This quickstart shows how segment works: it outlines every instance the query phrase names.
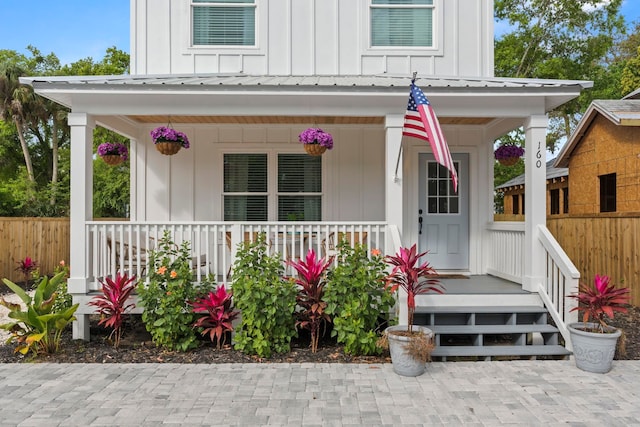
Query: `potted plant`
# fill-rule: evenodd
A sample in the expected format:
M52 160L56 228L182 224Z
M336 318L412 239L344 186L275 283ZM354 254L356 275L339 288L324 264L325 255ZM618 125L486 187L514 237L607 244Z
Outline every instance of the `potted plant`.
M596 275L592 288L582 283L578 293L568 296L577 300L579 304L570 311L585 311L581 322L572 323L568 325L569 332L577 367L588 372L605 373L610 371L617 344L622 331L605 323L605 317L613 319L615 311L625 313L630 299L630 288L618 288L610 284L610 277Z
M417 376L423 373L427 362L433 349L433 332L426 327L413 325L413 321L415 309L415 297L430 292L443 293L443 289L438 279L431 277L437 273L426 260L420 264L420 258L424 256L429 252L417 253L417 245L415 244L410 248L400 247L398 253L393 256L386 256L385 261L394 267L387 278L387 286L393 292L402 289L407 293L407 326L401 325L388 327L385 331L385 338L388 343L394 371L400 375L407 376Z
M333 147L333 138L331 134L323 131L321 128L312 128L305 129L299 136L299 141L304 144L305 151L310 155L317 156L322 155L327 149L331 150Z
M511 143L507 143L497 148L494 153L494 157L504 166L511 166L518 162L519 159L523 156L525 151L523 148Z
M176 130L169 126L160 126L151 131L150 134L158 151L165 155L172 155L177 153L182 148L188 149L190 145L188 138L185 133Z
M128 159L128 150L126 146L121 143L116 143L107 142L99 145L97 149L97 154L101 157L103 161L109 165L114 166L120 164Z

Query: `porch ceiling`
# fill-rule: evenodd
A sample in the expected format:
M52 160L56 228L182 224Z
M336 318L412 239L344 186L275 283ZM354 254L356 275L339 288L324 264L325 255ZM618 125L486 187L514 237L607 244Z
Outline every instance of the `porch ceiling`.
M162 123L166 122L190 124L305 124L309 123L326 124L347 124L366 125L370 124L383 125L385 118L382 116L286 116L282 115L272 116L267 116L263 115L257 116L229 116L213 115L209 116L191 115L181 115L177 116L171 115L131 115L127 118L139 123ZM494 118L480 117L442 117L440 120L441 124L456 125L484 125L490 123Z

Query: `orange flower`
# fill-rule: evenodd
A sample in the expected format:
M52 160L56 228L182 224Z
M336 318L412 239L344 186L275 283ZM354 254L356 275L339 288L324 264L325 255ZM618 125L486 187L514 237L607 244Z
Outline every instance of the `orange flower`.
M167 291L166 294L168 296L169 296L173 293L171 291Z
M372 256L376 257L381 255L381 251L378 249L372 249L373 250L371 252Z
M65 261L63 260L62 259L59 263L60 266L64 267L65 265Z
M161 266L157 271L157 274L164 275L166 272L167 268L165 266Z
M177 272L174 270L172 270L170 274L171 279L172 278L176 278L177 276Z

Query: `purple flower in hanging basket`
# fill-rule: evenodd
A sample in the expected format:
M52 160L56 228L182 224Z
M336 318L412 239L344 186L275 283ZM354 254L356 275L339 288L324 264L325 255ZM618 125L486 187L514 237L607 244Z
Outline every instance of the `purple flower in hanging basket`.
M299 141L304 144L318 144L329 149L333 149L333 139L331 134L324 131L318 128L308 128L299 135Z
M495 159L500 160L500 159L515 158L519 158L523 156L526 150L516 145L511 144L507 144L499 147L495 150L494 155Z
M186 149L190 147L189 141L185 133L181 132L169 127L161 126L151 131L150 133L155 145L159 142L178 142Z
M97 152L99 156L103 157L107 155L116 155L120 156L124 161L128 160L128 149L124 144L120 143L113 143L108 142L98 145Z

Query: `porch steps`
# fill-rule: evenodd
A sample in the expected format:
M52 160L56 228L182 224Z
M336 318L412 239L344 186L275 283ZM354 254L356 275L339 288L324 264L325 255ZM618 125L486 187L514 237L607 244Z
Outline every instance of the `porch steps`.
M548 313L544 307L537 305L500 305L462 306L424 306L416 307L413 324L426 326L434 331L436 347L431 355L434 360L490 360L494 358L559 358L564 359L572 353L559 343L559 330L554 326L547 323Z

